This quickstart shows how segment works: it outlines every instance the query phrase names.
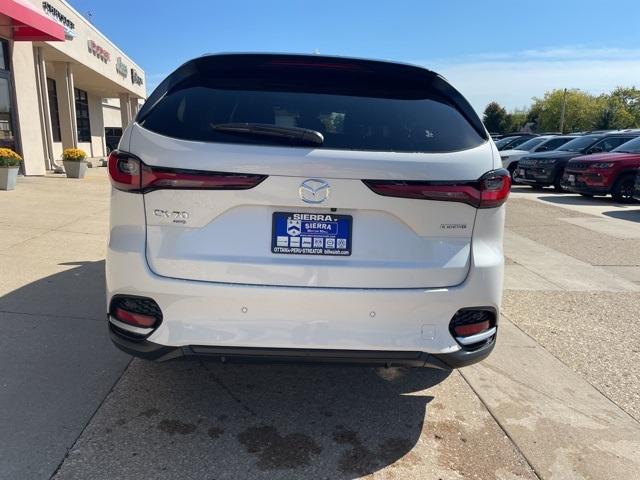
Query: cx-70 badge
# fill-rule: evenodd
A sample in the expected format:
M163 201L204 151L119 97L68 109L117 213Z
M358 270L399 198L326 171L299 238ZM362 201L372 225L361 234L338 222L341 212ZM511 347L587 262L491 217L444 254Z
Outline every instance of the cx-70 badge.
M154 215L161 218L171 220L175 223L185 224L187 220L188 220L190 216L189 212L185 211L174 211L159 209L155 209L153 212Z
M330 189L328 182L320 179L307 179L299 186L299 196L303 202L313 204L318 204L324 202L329 197Z

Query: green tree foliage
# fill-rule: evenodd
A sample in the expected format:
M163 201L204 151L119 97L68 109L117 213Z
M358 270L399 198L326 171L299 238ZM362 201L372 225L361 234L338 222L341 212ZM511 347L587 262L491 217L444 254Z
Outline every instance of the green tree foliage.
M564 133L582 131L610 129L640 128L640 89L633 87L618 87L610 93L595 96L578 89L568 90L566 94L566 102L564 128ZM564 93L560 88L545 93L542 98L534 97L531 106L527 109L505 113L502 117L502 129L496 130L502 133L521 130L526 124L534 124L537 132L555 132L560 130L561 116ZM488 106L484 113L486 119L488 111L491 106L491 113L495 111L494 102Z
M597 110L596 102L593 97L587 93L574 89L566 92L566 103L564 123L564 133L571 132L592 130ZM560 89L545 93L542 99L538 98L534 98L534 103L540 103L540 113L538 123L538 130L543 131L560 131L561 115L564 98L564 92Z
M604 94L599 96L596 100L597 106L597 112L594 121L593 128L597 130L604 129L622 129L632 127L636 123L632 114L627 108L623 100L619 97L612 95L608 95Z
M528 113L526 109L517 109L512 112L507 114L507 125L506 132L515 132L522 131L525 126L528 122Z
M618 87L609 95L612 97L620 100L624 106L625 110L634 118L634 126L640 126L640 89L633 87Z
M506 109L498 104L497 102L492 102L484 109L483 120L484 124L488 131L492 133L505 133L508 126L508 115Z

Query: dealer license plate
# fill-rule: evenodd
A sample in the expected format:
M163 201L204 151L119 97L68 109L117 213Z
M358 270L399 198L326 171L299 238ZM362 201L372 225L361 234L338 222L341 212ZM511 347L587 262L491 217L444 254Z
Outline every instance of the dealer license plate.
M351 256L352 216L348 215L286 212L274 212L272 222L272 233L271 252L278 254L298 254L340 256Z

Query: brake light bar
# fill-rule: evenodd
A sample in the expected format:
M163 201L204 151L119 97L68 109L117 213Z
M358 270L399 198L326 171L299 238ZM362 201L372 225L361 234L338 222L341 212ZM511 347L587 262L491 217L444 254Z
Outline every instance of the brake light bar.
M508 198L511 185L511 178L509 172L503 168L485 173L478 181L460 182L426 181L367 180L362 180L374 193L384 196L439 201L459 202L467 204L477 208L494 208L503 204Z
M245 174L217 172L149 166L136 157L128 153L114 150L110 155L108 161L108 169L111 182L116 189L133 193L145 193L160 189L186 189L221 190L243 190L253 188L266 179L266 175Z

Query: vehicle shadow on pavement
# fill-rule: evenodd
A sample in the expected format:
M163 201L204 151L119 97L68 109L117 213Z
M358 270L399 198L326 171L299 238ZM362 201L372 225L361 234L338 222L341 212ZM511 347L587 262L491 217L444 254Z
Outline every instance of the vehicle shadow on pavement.
M57 264L64 267L74 267L41 278L0 297L0 310L37 315L103 320L106 316L105 293L104 261L77 261Z
M603 212L603 215L613 218L633 222L640 223L640 206L636 205L628 205L634 207L638 207L632 210L617 210L613 211Z
M76 474L59 478L135 478L135 473L144 471L149 478L231 478L351 478L368 475L390 465L409 454L420 438L428 404L433 398L422 391L443 381L451 372L432 369L388 369L318 366L230 365L189 360L157 364L135 359L82 438L64 465ZM114 458L123 460L114 466ZM110 475L102 476L106 468Z
M603 197L599 196L593 197L589 197L568 193L563 195L550 195L539 197L542 201L558 205L576 205L580 206L593 205L603 205L620 206L621 204L612 201L611 197Z
M4 277L0 266L0 276L6 293L0 296L0 377L3 383L0 392L0 479L28 479L49 478L61 462L97 409L130 362L130 357L115 349L109 339L105 321L104 280L104 261L44 265L41 272L16 271L12 278Z

